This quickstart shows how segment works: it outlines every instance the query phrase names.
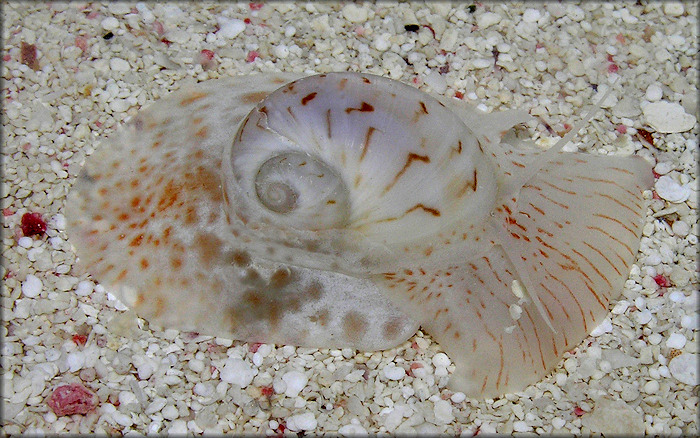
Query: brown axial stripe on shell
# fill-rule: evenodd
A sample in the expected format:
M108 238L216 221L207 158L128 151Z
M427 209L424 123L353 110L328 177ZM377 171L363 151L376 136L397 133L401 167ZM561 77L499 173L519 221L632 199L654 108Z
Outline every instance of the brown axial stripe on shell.
M349 114L350 113L354 111L363 112L372 112L374 111L374 107L368 103L363 101L361 104L360 108L355 108L349 107L345 109L345 112Z
M421 111L425 114L429 114L429 113L426 106L424 102L420 101L419 104L421 108Z
M301 104L305 106L309 102L314 99L317 95L316 91L311 93L305 96L301 99Z
M327 132L327 136L330 140L332 138L331 119L331 109L328 109L326 112L326 118Z
M419 209L420 209L436 217L440 217L440 211L436 209L428 207L427 207L421 203L420 203L416 205L407 210L405 214L407 214Z
M360 157L361 162L364 158L367 152L369 145L370 140L373 134L376 130L377 129L373 127L369 127L367 130L365 138L363 143L362 150Z
M405 163L401 170L397 173L390 184L384 189L383 194L387 193L392 188L411 165L415 161L420 161L426 163L430 163L430 158L426 155L419 155L411 152L408 155Z

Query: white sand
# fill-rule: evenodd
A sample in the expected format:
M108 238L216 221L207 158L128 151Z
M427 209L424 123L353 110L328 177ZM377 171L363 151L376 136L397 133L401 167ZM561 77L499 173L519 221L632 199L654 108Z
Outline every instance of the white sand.
M313 433L442 432L453 434L532 432L536 434L606 432L696 435L698 339L697 224L697 4L573 3L477 4L472 13L469 3L387 3L344 6L326 2L264 5L223 3L204 6L122 2L111 4L9 2L4 4L3 249L3 429L5 433L245 432L271 434L285 430ZM166 330L151 330L87 277L72 276L75 255L66 239L63 206L66 193L97 140L143 106L190 81L261 71L329 72L349 70L380 74L452 96L457 92L486 111L525 107L541 120L529 126L542 145L549 145L581 116L585 107L618 76L606 107L569 147L601 154L640 154L657 165L656 197L650 204L640 253L620 300L612 305L610 318L562 361L552 375L521 392L495 400L472 400L444 388L451 368L438 345L420 332L399 349L370 353L248 344ZM67 383L80 383L97 394L98 406L87 415L56 416L46 403L54 388ZM49 224L44 237L23 238L18 226L25 212L40 212ZM37 46L37 71L21 62L21 43ZM651 131L654 145L641 141L637 129ZM420 24L418 32L405 31L405 24Z

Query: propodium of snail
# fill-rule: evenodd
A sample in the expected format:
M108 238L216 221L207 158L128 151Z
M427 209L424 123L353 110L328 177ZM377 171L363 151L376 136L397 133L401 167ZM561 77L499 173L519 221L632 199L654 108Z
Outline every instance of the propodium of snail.
M457 100L432 96L400 82L368 74L332 73L301 78L290 74L263 74L208 81L180 90L141 111L103 143L89 159L69 195L66 211L70 238L85 269L138 314L156 325L248 341L328 348L386 349L406 341L420 326L436 340L456 364L449 385L473 397L491 397L521 389L543 377L607 315L609 302L620 294L637 252L645 212L642 191L652 185L651 167L640 157L609 157L560 151L582 126L578 126L546 152L517 137L511 128L529 119L526 110L484 114Z

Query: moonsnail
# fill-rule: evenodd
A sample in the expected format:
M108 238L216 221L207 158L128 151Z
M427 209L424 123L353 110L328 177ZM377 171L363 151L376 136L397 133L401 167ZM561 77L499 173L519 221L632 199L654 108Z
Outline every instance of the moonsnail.
M368 74L330 73L301 78L286 74L265 74L208 81L176 92L136 114L90 157L70 193L66 210L69 236L85 269L143 318L163 326L248 341L367 350L387 349L407 340L420 326L439 342L457 366L449 384L470 396L487 397L519 390L543 377L607 315L609 301L619 295L637 253L645 211L641 192L653 183L649 165L641 157L607 157L560 151L577 128L546 152L518 138L510 128L529 119L526 110L484 114L457 100L433 96L396 81Z

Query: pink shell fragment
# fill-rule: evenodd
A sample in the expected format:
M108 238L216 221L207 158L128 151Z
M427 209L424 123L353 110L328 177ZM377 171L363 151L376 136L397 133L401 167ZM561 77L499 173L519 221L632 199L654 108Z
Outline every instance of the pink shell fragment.
M98 398L93 392L78 383L74 383L56 387L53 392L49 397L47 403L54 413L58 416L63 416L77 414L85 414L92 410L97 404Z

